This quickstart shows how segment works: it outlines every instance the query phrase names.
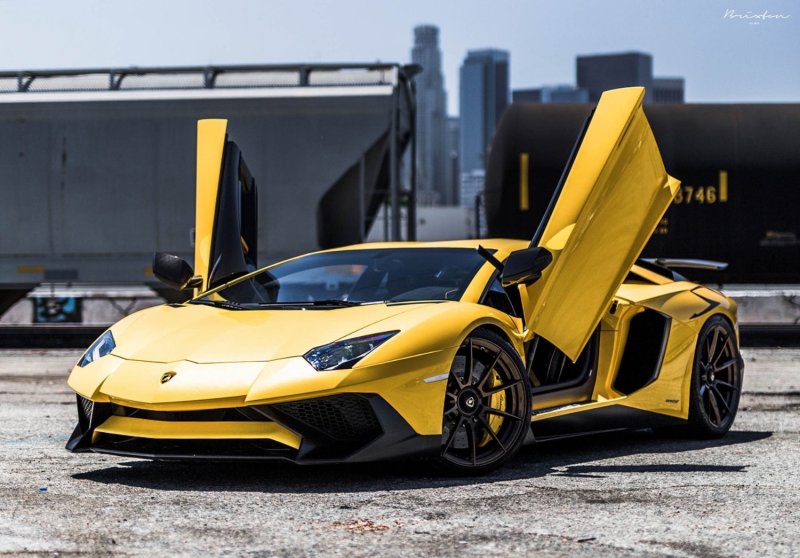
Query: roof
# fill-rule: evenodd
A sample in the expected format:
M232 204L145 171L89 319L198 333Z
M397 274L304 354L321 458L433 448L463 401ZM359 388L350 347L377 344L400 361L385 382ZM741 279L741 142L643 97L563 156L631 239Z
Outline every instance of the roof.
M481 238L483 239L472 239L422 242L377 242L357 244L335 248L327 251L334 251L368 249L414 248L461 248L476 249L480 246L503 253L526 248L531 244L529 240L495 238L491 239Z
M285 97L310 97L390 95L406 76L404 67L393 63L364 63L360 64L309 64L176 67L45 70L0 71L0 103L190 99Z

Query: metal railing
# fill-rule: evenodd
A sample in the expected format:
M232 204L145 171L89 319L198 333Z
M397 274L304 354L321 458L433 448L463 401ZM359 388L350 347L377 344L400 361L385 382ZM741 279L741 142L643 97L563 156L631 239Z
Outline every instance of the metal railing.
M143 67L0 71L0 84L5 83L5 87L0 85L0 92L30 93L44 91L116 91L130 89L211 89L225 87L296 87L350 85L387 85L396 86L400 82L413 76L413 66L390 63L327 63L323 64L222 65L171 67Z

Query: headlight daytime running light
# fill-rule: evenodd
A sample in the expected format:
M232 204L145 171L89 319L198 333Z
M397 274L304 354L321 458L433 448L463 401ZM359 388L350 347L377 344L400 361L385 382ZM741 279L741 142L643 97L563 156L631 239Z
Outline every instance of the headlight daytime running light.
M328 344L312 349L304 355L306 361L319 371L351 368L372 351L400 331L391 331L382 333L353 338Z
M84 354L78 363L78 367L83 367L100 358L108 354L116 347L114 338L110 330L107 330L96 340L91 345Z

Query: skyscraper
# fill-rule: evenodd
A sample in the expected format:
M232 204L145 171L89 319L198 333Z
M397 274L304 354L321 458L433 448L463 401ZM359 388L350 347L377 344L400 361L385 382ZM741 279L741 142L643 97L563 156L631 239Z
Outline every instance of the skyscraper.
M424 204L430 202L452 206L456 201L446 181L448 156L446 147L447 127L447 114L446 93L441 68L441 52L439 48L439 29L432 25L421 25L414 28L415 43L412 52L412 62L422 65L423 71L416 79L417 97L417 182L420 201Z
M654 77L652 84L652 102L662 104L680 104L684 103L684 98L685 80L680 77L675 77L671 78L665 77Z
M661 78L653 76L653 59L650 54L638 52L617 53L578 56L576 62L577 85L579 89L588 91L588 101L597 103L603 91L620 87L637 86L644 86L646 90L645 102L667 104L684 102L684 78Z
M460 148L461 200L462 205L473 206L475 199L475 194L483 187L479 177L484 171L490 145L497 125L509 101L509 53L503 50L491 49L469 51L460 69Z
M512 99L514 103L585 103L589 102L589 95L587 90L568 85L558 85L554 86L544 86L537 88L519 89L512 91Z
M590 102L597 102L603 91L622 87L637 86L644 86L647 90L645 101L648 102L652 100L653 63L651 54L637 52L590 55L578 56L576 61L577 87L588 90Z
M459 160L460 130L460 121L459 117L448 116L447 121L447 138L446 142L447 162L446 183L452 194L454 204L459 205L460 199L460 179Z

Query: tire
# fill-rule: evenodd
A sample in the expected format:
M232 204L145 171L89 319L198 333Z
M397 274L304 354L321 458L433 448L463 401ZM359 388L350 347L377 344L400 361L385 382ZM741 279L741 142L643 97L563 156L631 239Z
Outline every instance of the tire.
M676 432L693 438L710 439L722 437L728 432L734 421L738 408L742 386L743 368L735 333L730 323L722 316L713 316L705 323L698 336L693 365L690 392L690 402L688 422Z
M483 474L500 466L516 454L530 429L531 409L531 391L523 363L512 345L500 336L488 330L478 329L467 338L456 353L449 376L443 414L442 444L438 463L450 472L462 475Z

